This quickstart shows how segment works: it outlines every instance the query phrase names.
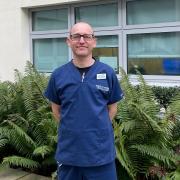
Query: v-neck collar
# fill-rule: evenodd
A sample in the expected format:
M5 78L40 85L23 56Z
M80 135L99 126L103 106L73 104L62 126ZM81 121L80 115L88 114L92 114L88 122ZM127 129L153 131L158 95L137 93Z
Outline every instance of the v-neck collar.
M72 74L74 79L76 79L76 80L81 82L82 81L82 77L79 71L72 61L71 59L70 64L70 71L74 72ZM93 64L85 75L84 80L85 80L91 75L89 74L93 74L90 72L94 72L92 71L97 67L98 63L98 62L99 61L95 60L94 64Z

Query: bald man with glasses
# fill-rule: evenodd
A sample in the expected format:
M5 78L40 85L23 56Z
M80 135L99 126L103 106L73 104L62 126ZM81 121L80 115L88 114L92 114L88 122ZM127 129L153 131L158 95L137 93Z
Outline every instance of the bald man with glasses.
M72 49L73 56L72 60L66 64L56 69L52 74L45 92L45 96L50 100L54 117L59 123L57 148L55 157L58 164L58 180L116 180L115 155L114 137L112 125L112 120L116 114L117 110L117 102L122 99L123 93L119 85L119 82L113 69L107 65L98 61L93 58L92 52L96 45L96 39L92 27L87 23L83 22L79 22L72 27L66 41L68 46Z

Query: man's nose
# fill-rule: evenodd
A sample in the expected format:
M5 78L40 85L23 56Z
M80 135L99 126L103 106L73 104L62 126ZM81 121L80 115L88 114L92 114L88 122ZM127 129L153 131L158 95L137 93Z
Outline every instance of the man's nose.
M85 41L83 36L81 36L79 41L80 43L84 43Z

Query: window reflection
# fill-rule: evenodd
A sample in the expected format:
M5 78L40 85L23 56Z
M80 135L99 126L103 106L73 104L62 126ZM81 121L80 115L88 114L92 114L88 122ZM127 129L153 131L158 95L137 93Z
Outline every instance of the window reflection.
M132 74L136 74L136 69L140 71L142 74L147 75L180 75L180 32L168 32L166 33L156 33L138 34L128 35L128 73Z
M68 48L65 42L65 39L63 38L49 38L45 39L37 39L33 40L33 56L35 67L41 72L51 72L56 68L60 66L61 66L67 62L68 62Z
M127 23L128 25L145 24L168 22L175 22L180 21L180 1L178 0L137 0L135 1L128 1L127 4Z
M114 69L116 73L119 73L118 50L118 36L116 35L109 36L109 35L107 36L101 36L97 38L97 46L93 51L93 56L98 60L104 63L109 65L110 66Z
M48 10L38 11L32 12L32 30L35 31L41 31L52 30L56 30L67 29L68 27L68 10L66 9L54 9L52 10Z
M76 22L83 21L90 23L93 27L100 27L117 26L118 24L118 7L117 3L111 3L109 4L99 5L83 6L75 8L75 20Z

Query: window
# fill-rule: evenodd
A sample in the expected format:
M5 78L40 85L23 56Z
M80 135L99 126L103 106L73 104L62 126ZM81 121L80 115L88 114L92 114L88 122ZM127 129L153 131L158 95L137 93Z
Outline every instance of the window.
M178 0L133 0L135 1L130 0L132 1L127 1L127 23L128 25L143 24L152 23L173 22L180 21L180 1Z
M164 33L156 33L138 34L134 34L128 35L128 73L132 74L136 73L135 69L138 69L142 74L147 75L180 75L180 32L168 32Z
M65 32L68 32L68 8L62 8L60 9L56 9L44 10L40 9L39 11L32 11L32 46L33 46L32 50L33 50L32 55L34 64L38 71L43 72L51 72L56 68L64 64L68 61L69 58L68 49L65 38L66 37ZM56 35L54 35L54 30L56 33ZM38 32L41 31L41 33Z
M67 29L68 27L68 12L67 8L63 9L58 9L48 10L38 11L32 12L32 30L35 31L39 31L56 30Z
M113 3L111 4L106 4L87 6L83 6L75 8L75 20L76 22L83 21L88 22L94 27L100 27L117 26L118 24L118 8L117 3Z
M66 44L65 39L55 38L49 38L47 39L37 39L33 40L33 54L34 64L37 69L41 72L51 72L56 68L64 64L68 61L68 48Z
M136 75L136 69L140 71L149 82L159 81L160 83L165 79L172 80L179 83L180 71L180 0L106 0L102 1L98 0L96 1L92 1L63 5L59 5L52 7L47 7L31 10L31 30L30 34L32 42L32 55L34 64L39 71L44 72L51 72L56 68L71 60L72 54L65 41L65 40L69 33L70 26L77 22L84 21L92 25L94 30L94 33L97 38L97 46L93 51L93 56L98 60L111 66L118 75L119 71L119 66L123 67L128 74ZM130 76L134 78L135 76Z
M111 66L115 71L116 73L120 72L118 70L119 65L118 60L118 37L116 36L99 36L101 37L97 37L97 46L94 50L93 52L93 56L98 60Z

